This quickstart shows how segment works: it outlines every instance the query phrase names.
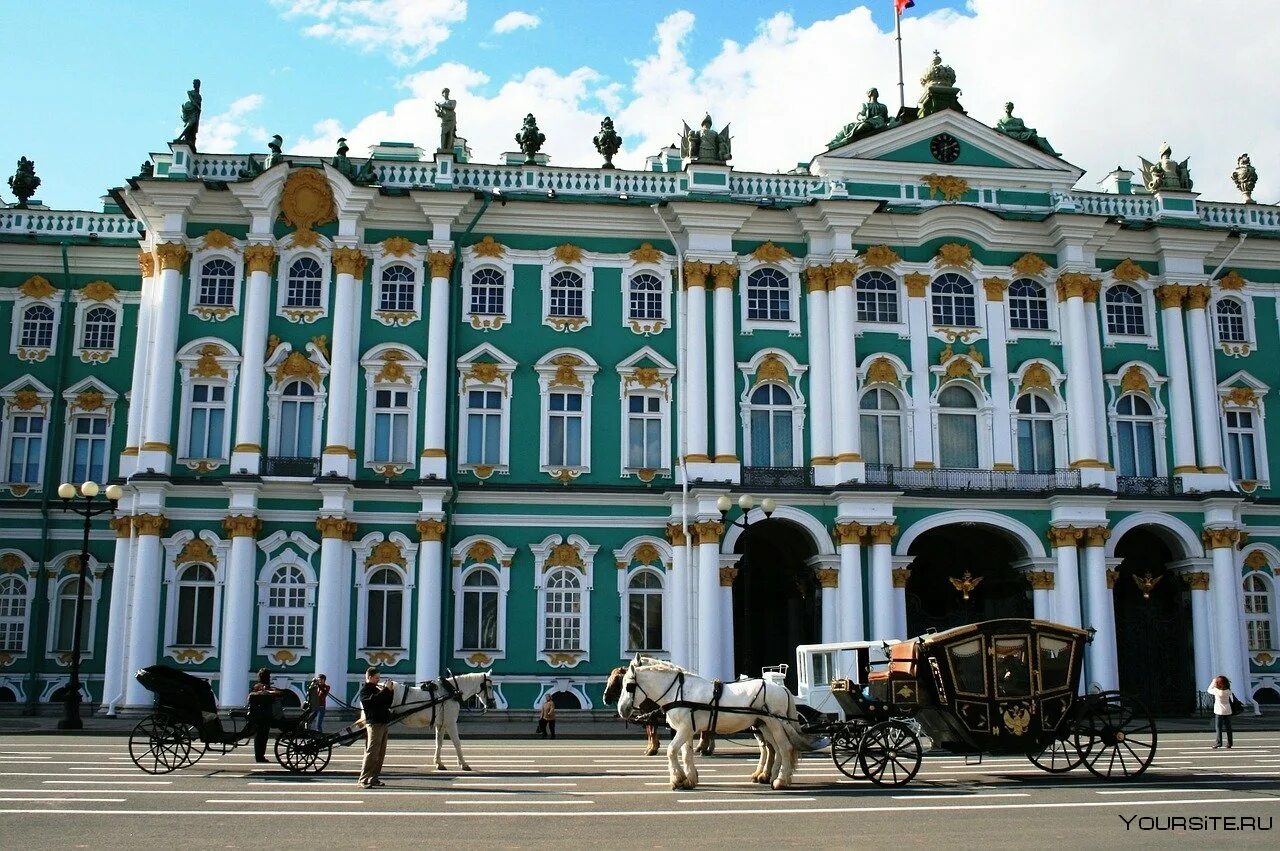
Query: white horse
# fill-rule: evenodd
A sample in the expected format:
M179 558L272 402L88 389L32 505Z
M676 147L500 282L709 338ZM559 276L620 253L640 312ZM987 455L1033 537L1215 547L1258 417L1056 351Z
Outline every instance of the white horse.
M623 718L629 717L636 706L647 700L663 708L674 735L667 751L672 789L691 789L697 786L698 776L694 760L694 737L701 729L724 734L738 733L754 726L760 731L761 752L756 770L751 776L752 782L771 783L774 790L790 787L798 750L808 750L808 744L799 732L799 718L793 698L785 687L762 680L744 680L724 684L717 710L710 709L715 689L711 681L666 663L642 660L637 656L627 668L617 710Z
M419 686L400 686L396 688L391 708L393 712L402 712L416 705L425 705L437 700L436 706L403 716L401 723L409 727L435 727L435 766L437 770L447 770L441 756L444 735L448 735L454 747L459 767L463 771L472 771L462 754L457 722L462 704L478 696L487 708L496 705L491 671L445 676Z

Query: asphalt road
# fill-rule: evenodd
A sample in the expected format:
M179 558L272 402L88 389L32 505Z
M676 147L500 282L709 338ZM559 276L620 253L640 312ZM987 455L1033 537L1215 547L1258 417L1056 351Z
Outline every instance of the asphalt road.
M1209 750L1210 737L1200 733L1162 735L1156 762L1143 778L1104 783L1083 770L1048 776L1021 758L989 758L976 766L951 756L930 755L912 784L887 790L838 774L825 752L804 758L793 789L779 792L747 782L755 757L745 745L722 741L716 756L700 761L701 784L696 791L671 791L663 757L644 757L636 741L470 741L464 748L474 772L426 770L432 758L427 742L392 738L381 790L356 786L360 747L336 749L331 765L320 775L294 776L274 765L255 765L249 747L225 756L209 754L195 767L155 777L142 773L130 762L124 737L9 736L0 742L0 846L5 848L94 847L302 847L314 849L454 845L477 847L554 846L561 848L815 846L1074 847L1127 845L1278 846L1280 832L1243 829L1250 819L1275 826L1280 807L1280 733L1241 734L1232 750ZM1171 817L1203 818L1205 831L1169 831L1142 828L1166 825ZM446 764L455 765L446 745Z

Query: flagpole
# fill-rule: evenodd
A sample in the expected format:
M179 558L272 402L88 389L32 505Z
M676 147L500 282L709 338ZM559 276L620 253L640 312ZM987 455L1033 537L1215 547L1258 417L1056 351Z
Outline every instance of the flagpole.
M905 108L905 92L902 51L901 20L901 9L895 1L896 36L898 56L899 74L900 109Z

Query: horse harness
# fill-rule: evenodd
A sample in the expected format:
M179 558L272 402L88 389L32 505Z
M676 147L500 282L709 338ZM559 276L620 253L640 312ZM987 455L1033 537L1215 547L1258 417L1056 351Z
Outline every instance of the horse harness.
M692 712L704 711L709 713L707 728L698 732L710 731L714 735L719 713L723 713L761 716L786 721L794 721L790 716L774 713L769 709L765 692L767 681L759 679L759 688L746 707L722 706L724 683L718 679L712 680L712 697L709 703L684 700L684 671L678 671L667 689L656 698L651 697L639 684L638 680L634 680L624 687L633 695L638 691L646 699L658 704L664 714L672 709L688 709ZM664 705L660 701L670 693L674 687L676 691L676 699ZM753 707L757 699L762 699L762 708Z

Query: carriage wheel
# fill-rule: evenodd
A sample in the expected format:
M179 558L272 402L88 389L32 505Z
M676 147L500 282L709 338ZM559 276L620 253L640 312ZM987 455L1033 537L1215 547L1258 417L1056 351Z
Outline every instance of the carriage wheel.
M922 760L922 748L919 740L907 725L896 719L876 724L869 728L863 736L859 756L859 762L866 777L878 786L901 786L910 781L919 770Z
M833 762L838 770L851 779L856 779L857 758L859 750L860 737L857 730L851 725L840 725L832 732L830 745Z
M190 750L181 767L190 767L198 763L209 750L209 746L201 740L198 728L194 725L179 722L178 726L182 729L187 740L190 744Z
M282 733L276 740L275 749L276 759L281 766L294 773L318 773L326 767L331 758L332 746L326 737L315 731L304 729L297 730Z
M1088 699L1081 708L1073 727L1073 742L1087 769L1096 776L1105 779L1125 779L1141 775L1151 763L1156 752L1157 732L1155 722L1144 704L1132 697L1115 692L1104 692Z
M1063 773L1068 772L1079 766L1084 758L1069 738L1054 738L1050 740L1041 748L1032 750L1027 753L1028 759L1039 768L1050 773Z
M175 723L167 715L155 714L140 721L131 732L129 743L130 757L137 767L149 774L169 773L187 764L193 746L185 725Z

